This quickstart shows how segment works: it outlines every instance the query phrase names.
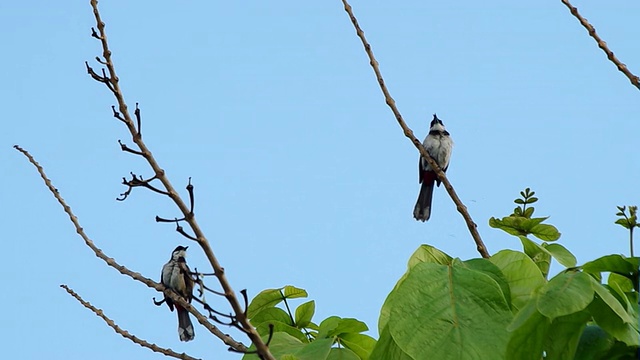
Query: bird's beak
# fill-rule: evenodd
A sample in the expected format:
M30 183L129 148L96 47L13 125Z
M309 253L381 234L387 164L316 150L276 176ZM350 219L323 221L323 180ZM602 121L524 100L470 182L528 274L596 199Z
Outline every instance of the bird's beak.
M185 252L188 248L188 247L187 245L185 248Z

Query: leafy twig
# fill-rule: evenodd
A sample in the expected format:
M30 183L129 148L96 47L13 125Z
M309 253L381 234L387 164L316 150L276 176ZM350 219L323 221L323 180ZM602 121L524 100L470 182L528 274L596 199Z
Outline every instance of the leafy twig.
M633 234L634 228L639 227L640 229L640 223L637 222L637 206L629 206L629 216L627 216L626 211L626 206L616 206L619 211L616 215L620 217L615 223L620 225L629 230L630 254L631 257L634 257Z

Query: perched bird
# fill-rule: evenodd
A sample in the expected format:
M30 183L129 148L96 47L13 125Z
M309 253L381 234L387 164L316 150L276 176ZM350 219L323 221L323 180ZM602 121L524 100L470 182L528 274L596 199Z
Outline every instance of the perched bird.
M440 119L434 114L430 125L430 129L429 133L423 141L423 145L428 153L436 162L443 172L447 171L453 146L453 142ZM415 219L423 222L429 220L431 212L431 208L434 183L435 181L439 187L441 182L437 177L434 171L424 158L421 156L419 160L419 181L422 185L420 191L414 210L413 215Z
M192 298L193 280L185 259L186 255L186 251L188 247L178 246L172 253L171 259L162 267L161 282L165 287L171 289L191 303ZM165 295L165 301L172 312L176 307L178 318L178 331L180 340L186 342L194 339L194 329L190 319L189 312Z

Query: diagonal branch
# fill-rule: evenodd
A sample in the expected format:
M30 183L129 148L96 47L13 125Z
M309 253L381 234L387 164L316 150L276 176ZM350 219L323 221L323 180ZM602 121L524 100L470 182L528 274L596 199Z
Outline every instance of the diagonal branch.
M213 334L219 338L226 344L238 351L242 352L247 350L246 346L224 333L214 325L209 322L205 316L200 313L189 303L183 298L172 291L167 289L161 284L143 276L139 273L130 270L124 266L117 263L114 259L109 257L104 254L85 233L77 218L45 173L43 168L33 157L29 152L16 145L13 147L26 156L35 167L48 188L63 208L69 217L76 229L76 231L82 238L87 246L93 251L96 256L104 261L107 265L112 267L121 273L143 283L149 287L163 293L186 309L195 316L199 323L208 329Z
M108 326L112 328L115 332L137 344L159 353L176 358L186 360L200 360L183 353L181 354L167 348L163 348L153 343L150 343L131 334L127 331L119 327L115 322L105 315L103 311L95 307L90 303L85 300L66 285L62 284L60 286L85 307L90 310L105 321Z
M432 157L428 153L421 142L415 136L412 130L408 127L396 106L395 100L391 96L386 86L380 70L378 61L375 58L370 45L366 39L363 31L359 25L351 7L346 0L342 0L345 10L348 14L357 34L360 39L369 58L371 67L372 67L385 98L386 103L390 108L403 131L405 136L410 139L413 144L419 151L421 156L425 158L443 184L448 193L456 205L458 210L464 219L479 252L483 258L487 258L490 256L477 230L477 226L471 217L467 209L458 196L445 174Z
M224 293L226 298L237 318L238 322L255 346L259 356L267 360L275 360L268 347L263 341L257 331L251 324L243 309L242 305L227 279L223 268L214 254L208 241L187 204L182 200L151 152L143 141L128 110L119 82L109 48L105 31L105 24L102 20L98 8L98 0L90 0L96 22L98 33L95 37L100 40L103 51L103 56L109 76L110 89L113 88L113 93L117 101L119 110L130 133L134 142L155 173L156 177L161 181L168 194L184 216L192 231L211 265Z
M601 39L596 32L595 28L583 17L579 13L576 7L572 6L569 0L561 0L564 5L568 8L573 16L577 18L582 25L588 32L591 37L595 40L598 45L598 47L604 51L610 61L614 63L618 69L620 71L629 79L634 86L640 90L640 78L632 73L625 64L621 62L607 46L606 42Z

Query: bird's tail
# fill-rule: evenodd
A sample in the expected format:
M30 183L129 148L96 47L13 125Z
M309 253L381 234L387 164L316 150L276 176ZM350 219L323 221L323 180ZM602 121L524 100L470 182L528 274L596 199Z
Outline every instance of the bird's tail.
M194 339L195 336L193 326L190 319L189 312L184 309L176 304L176 308L178 317L178 330L179 336L181 341L185 341L186 342Z
M434 181L424 180L422 183L420 191L414 210L413 214L415 219L423 222L429 220L431 211L432 198L434 186Z

